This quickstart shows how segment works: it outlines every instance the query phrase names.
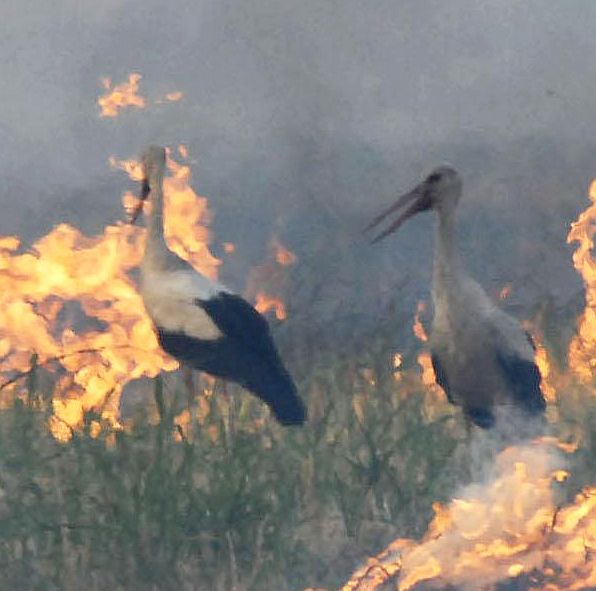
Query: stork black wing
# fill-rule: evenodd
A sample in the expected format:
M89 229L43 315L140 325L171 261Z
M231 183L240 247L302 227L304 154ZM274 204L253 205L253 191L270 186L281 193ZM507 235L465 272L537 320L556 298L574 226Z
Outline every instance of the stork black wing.
M541 376L538 368L535 363L514 355L507 355L499 352L497 358L514 399L518 406L533 416L545 412L546 404L540 386ZM534 346L530 336L528 335L530 342Z
M435 375L436 380L438 384L444 391L447 397L448 401L452 404L456 404L455 400L450 390L448 380L442 364L440 360L439 355L435 352L431 352L431 359L433 368Z
M244 299L236 295L224 292L220 292L217 296L208 300L196 300L197 305L201 306L208 314L216 325L225 336L240 344L247 346L271 363L276 364L282 364L270 335L269 326L265 318L258 312Z
M494 416L491 410L471 406L464 403L463 411L465 415L475 424L483 429L487 429L493 426L495 421ZM440 356L435 352L431 352L431 359L436 380L439 385L444 391L448 400L451 404L457 405L450 388L447 376L443 366L440 360Z
M223 334L220 338L209 340L198 339L180 332L175 333L162 330L158 326L158 336L162 347L170 354L196 368L216 376L238 382L267 403L279 421L284 425L303 424L306 417L306 412L292 379L281 361L270 334L267 322L249 303L236 295L222 293L208 300L196 300L196 304L205 310Z

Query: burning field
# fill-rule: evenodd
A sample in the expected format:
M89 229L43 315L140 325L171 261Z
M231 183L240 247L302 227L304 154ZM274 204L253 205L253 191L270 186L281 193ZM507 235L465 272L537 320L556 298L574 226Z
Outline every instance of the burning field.
M557 591L596 589L596 261L592 253L596 221L596 181L589 187L589 205L572 226L567 239L574 248L573 265L585 283L585 305L563 358L546 344L538 321L528 323L539 344L537 355L548 405L549 436L502 449L495 434L467 433L459 411L450 406L435 381L428 353L424 349L423 303L411 321L421 348L412 356L391 347L391 322L377 331L364 351L355 359L302 341L298 326L293 326L288 279L301 262L277 235L271 237L268 254L248 275L245 295L270 319L276 339L294 371L303 398L308 401L310 421L303 430L284 430L274 423L263 406L234 387L203 376L183 375L175 361L160 350L136 287L135 271L144 250L145 230L123 223L107 226L101 235L89 236L64 223L29 246L13 235L0 238L0 583L6 589L270 589L413 590L434 589ZM216 278L223 263L210 252L212 212L207 199L194 191L188 150L182 145L169 149L166 185L166 235L170 248L210 278ZM100 116L113 118L126 108L143 109L184 98L178 91L150 101L139 94L140 75L132 74L124 84L103 80L105 93L99 100ZM138 182L141 176L138 162L109 157L110 167ZM136 196L126 191L121 199L127 211L136 207ZM235 256L235 244L224 244L225 257ZM513 286L507 285L500 294L505 299Z

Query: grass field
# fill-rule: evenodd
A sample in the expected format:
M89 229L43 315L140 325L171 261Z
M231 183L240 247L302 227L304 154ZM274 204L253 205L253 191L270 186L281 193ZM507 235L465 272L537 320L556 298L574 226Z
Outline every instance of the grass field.
M448 405L441 394L424 386L413 357L396 371L390 346L379 336L358 357L313 350L308 361L294 361L299 388L309 403L309 423L304 429L282 429L270 418L260 403L228 386L197 377L193 396L179 375L161 376L148 385L145 398L123 430L112 430L98 415L87 414L83 429L73 431L70 443L58 443L49 432L51 386L35 366L21 386L26 394L0 414L0 588L19 590L232 590L297 591L309 587L338 588L355 568L397 536L420 537L426 530L434 501L448 501L459 486L471 480L465 452L468 436L459 412ZM596 479L596 399L588 390L567 378L555 410L560 416L553 428L563 440L583 434L565 490L569 496ZM290 360L299 352L288 350Z

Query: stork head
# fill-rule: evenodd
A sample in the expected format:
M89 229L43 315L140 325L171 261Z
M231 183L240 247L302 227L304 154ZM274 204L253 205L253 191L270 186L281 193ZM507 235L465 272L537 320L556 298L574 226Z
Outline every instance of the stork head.
M143 208L143 203L147 198L151 192L152 184L157 183L161 183L166 163L166 151L163 147L152 145L144 152L141 158L141 163L143 171L142 185L139 197L139 202L130 219L131 224L135 223Z
M462 180L458 173L452 167L444 165L435 169L419 184L409 192L398 197L395 203L378 215L368 226L365 231L371 230L392 214L397 213L397 218L382 232L373 239L373 243L377 242L396 231L405 221L416 214L426 210L435 209L440 213L454 210L459 200L462 190Z

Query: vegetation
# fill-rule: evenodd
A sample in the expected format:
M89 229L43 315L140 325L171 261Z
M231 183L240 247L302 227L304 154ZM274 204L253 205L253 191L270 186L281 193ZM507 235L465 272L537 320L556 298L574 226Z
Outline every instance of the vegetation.
M406 356L406 369L396 373L389 344L379 342L357 357L318 352L298 371L300 388L309 401L310 421L305 429L283 429L267 417L262 405L249 396L201 378L198 395L188 396L187 388L170 376L155 380L137 414L123 430L114 430L97 415L89 414L68 443L58 443L49 432L50 396L33 368L26 382L27 395L0 414L0 588L20 590L232 590L301 590L307 587L337 588L363 559L397 536L418 537L426 530L434 501L447 501L460 483L469 481L465 457L467 435L460 414L422 385L415 365ZM560 433L587 432L596 425L596 402L572 385L561 407ZM570 482L570 494L596 477L593 461L596 442L585 435Z

